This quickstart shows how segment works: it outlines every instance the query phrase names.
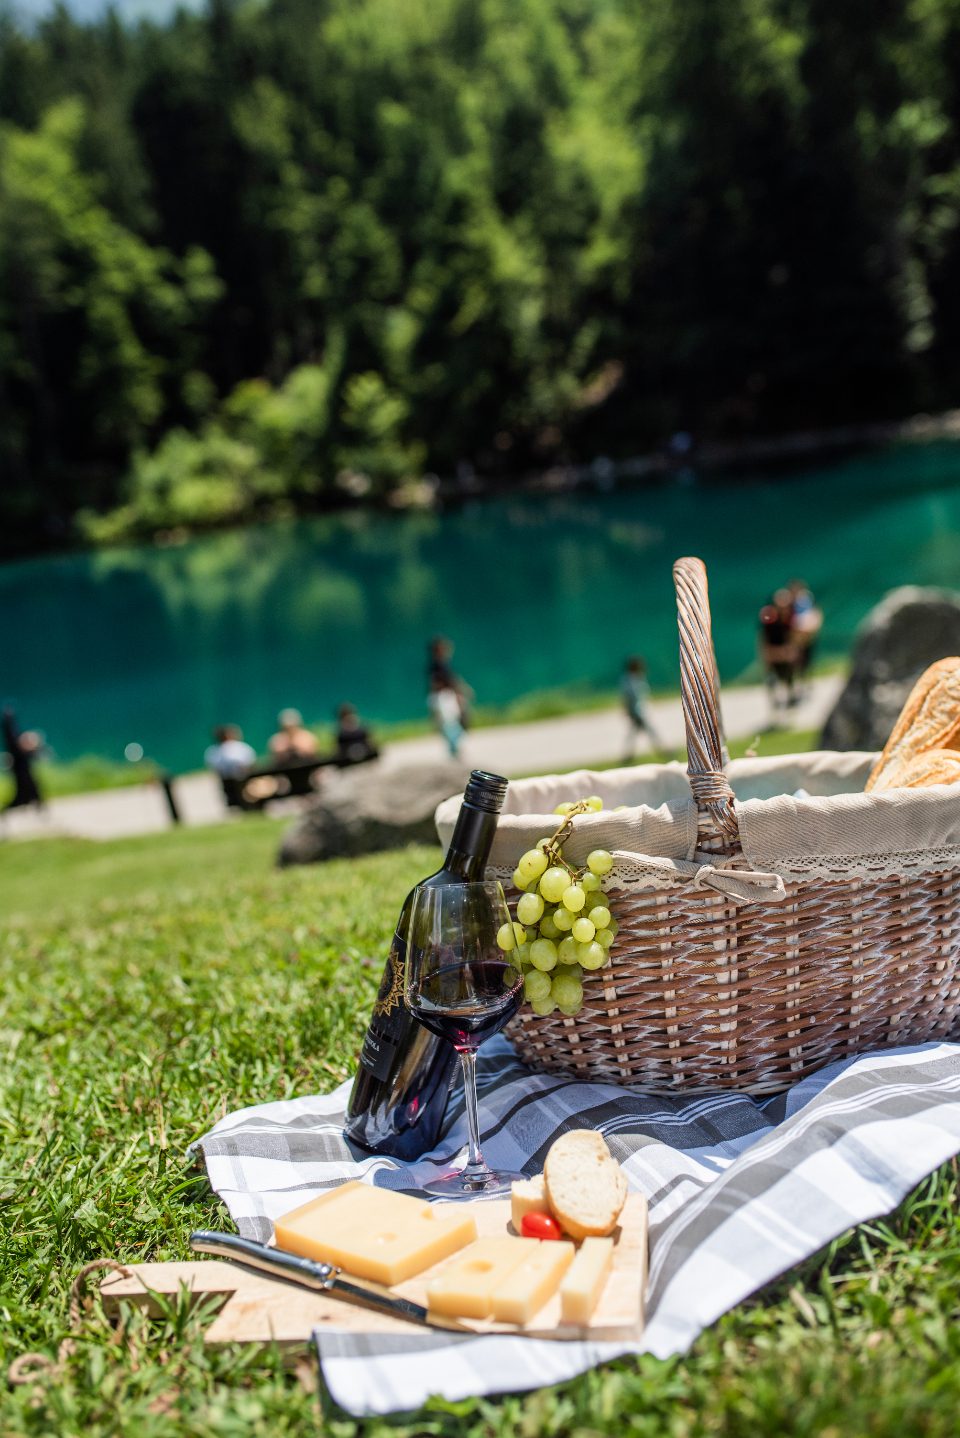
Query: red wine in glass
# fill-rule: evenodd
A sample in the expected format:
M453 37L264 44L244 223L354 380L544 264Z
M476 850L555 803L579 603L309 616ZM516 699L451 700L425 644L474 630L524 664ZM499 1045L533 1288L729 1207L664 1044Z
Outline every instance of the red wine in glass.
M506 1026L519 1009L523 990L513 982L513 970L503 960L482 960L469 966L469 984L464 985L464 965L456 964L445 966L420 981L416 1005L410 1009L421 1024L451 1044L457 1051L474 1050Z

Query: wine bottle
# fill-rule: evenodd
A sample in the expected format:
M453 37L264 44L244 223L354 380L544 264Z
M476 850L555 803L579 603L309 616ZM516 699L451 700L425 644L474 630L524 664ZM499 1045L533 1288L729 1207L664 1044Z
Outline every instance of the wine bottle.
M437 1142L457 1056L452 1046L419 1024L407 1008L403 995L406 940L413 895L411 890L401 910L372 1015L359 1057L359 1066L347 1110L345 1133L350 1140L369 1150L409 1160L431 1149ZM483 879L508 781L496 775L474 770L467 784L459 816L441 869L422 882L428 885L447 885Z

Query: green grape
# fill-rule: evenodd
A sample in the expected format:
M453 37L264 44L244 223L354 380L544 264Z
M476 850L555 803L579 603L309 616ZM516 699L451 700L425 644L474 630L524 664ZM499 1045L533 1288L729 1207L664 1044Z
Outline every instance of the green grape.
M589 807L589 812L600 812L603 808L603 801L601 797L596 795L589 796L585 801Z
M559 1012L566 1017L577 1017L583 1006L583 1002L582 998L573 1006L558 1005Z
M604 905L597 905L590 910L589 914L589 918L596 929L603 929L609 926L612 916L610 910Z
M513 928L517 945L522 947L527 941L527 933L523 925L518 922L514 921Z
M615 937L619 931L619 924L615 917L612 916L607 926L608 929Z
M555 940L559 938L561 932L555 921L553 910L544 912L540 922L539 927L541 936L548 939Z
M554 912L553 917L554 923L559 931L567 932L571 931L574 920L574 915L560 903Z
M567 871L559 866L554 866L547 869L539 881L539 892L547 902L556 903L561 899L570 882Z
M583 988L580 979L567 972L559 972L554 976L551 987L551 995L560 1007L574 1006L582 1002L583 994Z
M505 952L511 952L516 946L516 938L514 930L514 926L510 923L505 923L498 928L497 937L497 944L500 949Z
M596 940L608 953L613 943L615 936L612 932L608 926L597 931Z
M579 884L574 883L567 886L562 893L562 902L565 908L574 914L578 913L584 908L586 901L586 894Z
M530 958L532 963L538 970L547 971L552 970L558 962L558 947L549 939L541 938L533 941L530 947Z
M538 893L532 892L523 894L517 902L516 913L518 920L526 926L535 925L540 918L544 911L544 901Z
M582 979L584 971L581 965L577 962L567 967L565 971L578 979Z
M562 817L566 817L574 806L572 802L565 802L556 806L553 813Z
M600 969L607 961L606 950L595 940L589 943L579 944L577 958L582 967L589 971Z
M517 864L517 872L521 874L528 885L541 876L548 866L548 862L543 852L538 849L532 849L523 854Z
M524 977L524 995L527 1001L532 1003L536 1000L549 996L551 992L551 979L547 974L533 968Z
M525 929L525 938L524 942L529 945L539 937L538 932L538 928L535 926L530 926Z
M518 868L513 871L511 881L514 887L522 892L526 890L530 881L523 876Z
M602 882L600 877L588 869L579 880L581 886L588 894L602 890Z
M548 996L539 1000L531 1001L531 1007L534 1013L540 1016L548 1016L555 1010L557 1006L552 996Z
M548 837L544 837L537 841L536 847L538 850L545 851L549 846L552 840Z
M522 979L522 974L520 970L511 966L507 966L504 970L503 978L504 988L511 989Z
M566 965L571 965L577 962L578 956L578 951L577 942L570 934L560 942L557 950L559 963Z
M587 866L593 873L601 877L609 873L613 865L612 855L607 850L599 849L591 852L587 859Z
M596 931L596 925L588 918L580 916L576 919L572 928L572 937L577 941L583 943L589 943L594 939Z

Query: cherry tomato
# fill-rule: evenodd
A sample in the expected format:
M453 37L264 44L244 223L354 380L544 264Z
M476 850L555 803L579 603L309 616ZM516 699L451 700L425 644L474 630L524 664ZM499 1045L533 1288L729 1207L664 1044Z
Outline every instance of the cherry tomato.
M521 1231L523 1236L539 1239L552 1240L559 1240L562 1235L560 1227L556 1220L549 1214L541 1212L529 1212L523 1216L521 1223Z

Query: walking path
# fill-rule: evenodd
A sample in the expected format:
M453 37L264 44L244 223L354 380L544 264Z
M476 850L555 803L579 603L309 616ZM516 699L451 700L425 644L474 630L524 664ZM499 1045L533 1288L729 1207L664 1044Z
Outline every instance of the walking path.
M628 724L620 709L607 709L534 722L473 730L465 738L460 755L466 764L511 776L556 772L613 761L624 755ZM102 840L155 832L170 827L170 815L162 792L157 785L145 785L52 799L44 814L17 810L0 819L0 839L63 835ZM183 823L193 826L218 823L235 815L225 813L219 782L206 772L178 777L174 790ZM761 686L726 690L723 701L724 722L729 739L748 738L765 728L768 717L767 696ZM837 675L814 680L809 697L789 713L791 728L804 729L820 728L844 681ZM440 738L434 734L390 744L379 762L385 774L410 764L436 760L444 750ZM655 699L650 706L651 718L664 746L673 750L685 744L680 699ZM287 801L285 808L296 807L298 801Z

